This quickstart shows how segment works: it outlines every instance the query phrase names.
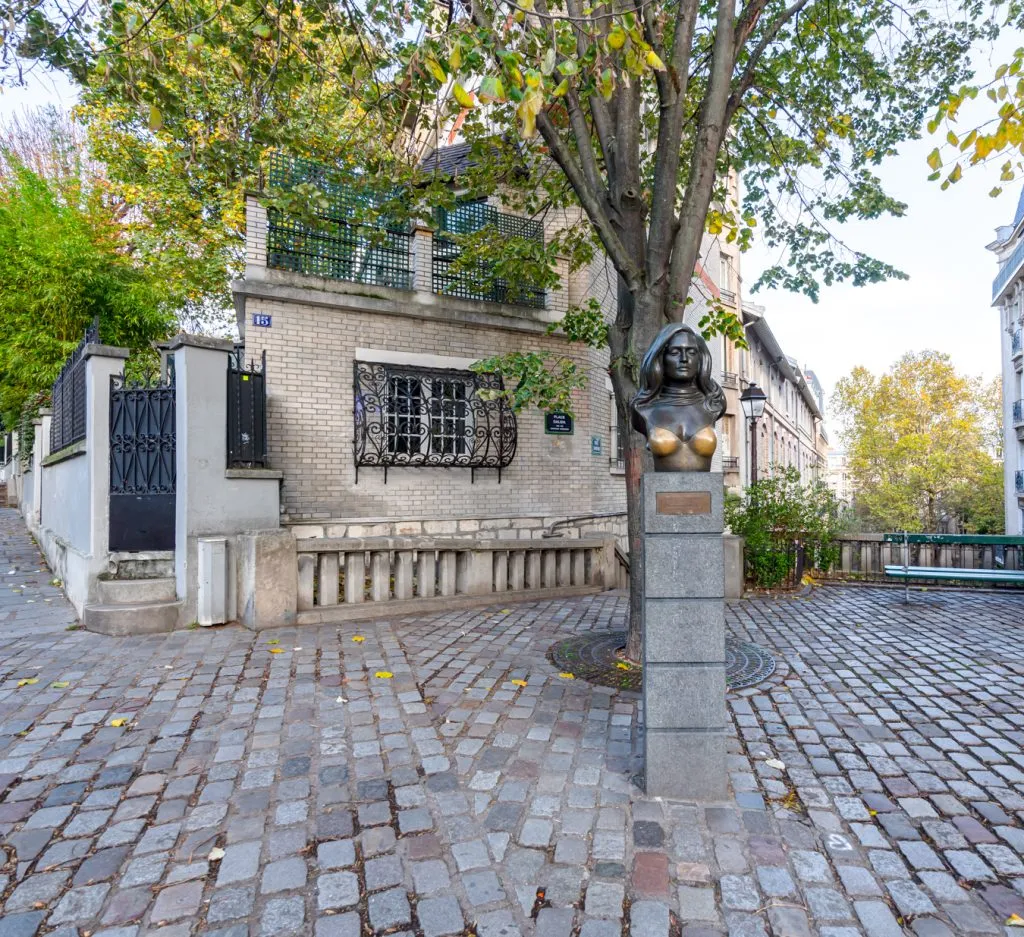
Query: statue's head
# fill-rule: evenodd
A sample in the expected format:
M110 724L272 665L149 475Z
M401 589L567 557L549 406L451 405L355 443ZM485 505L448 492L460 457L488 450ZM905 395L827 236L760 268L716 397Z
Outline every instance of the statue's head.
M662 328L648 350L641 365L638 391L632 403L633 408L640 407L653 401L660 395L664 386L694 385L703 397L703 406L717 421L726 409L725 397L721 387L712 376L713 364L711 354L702 336L690 327L681 323L670 323Z

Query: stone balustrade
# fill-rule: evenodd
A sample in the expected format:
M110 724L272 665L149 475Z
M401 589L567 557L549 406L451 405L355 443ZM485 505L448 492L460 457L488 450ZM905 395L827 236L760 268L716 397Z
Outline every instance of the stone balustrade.
M883 541L883 534L854 533L839 536L840 557L837 565L825 575L829 579L851 579L884 580L884 567L888 564L942 568L1024 570L1024 546L1011 544L995 545L990 543L906 544Z
M617 587L617 564L614 537L557 539L532 541L443 539L426 537L316 538L296 539L298 623L330 623L506 602L587 594Z

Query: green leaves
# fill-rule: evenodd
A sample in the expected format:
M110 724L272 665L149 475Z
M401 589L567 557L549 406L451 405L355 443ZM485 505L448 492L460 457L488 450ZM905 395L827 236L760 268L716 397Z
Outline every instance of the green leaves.
M573 392L584 388L587 380L574 361L545 352L514 352L487 358L472 365L472 370L478 373L496 373L502 375L505 391L494 391L493 396L501 396L514 411L518 412L529 406L535 406L545 412L563 411L573 416Z

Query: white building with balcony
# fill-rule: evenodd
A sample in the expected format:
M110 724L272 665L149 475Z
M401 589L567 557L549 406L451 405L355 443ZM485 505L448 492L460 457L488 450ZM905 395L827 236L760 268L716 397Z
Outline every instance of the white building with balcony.
M997 255L999 270L993 282L992 305L999 310L1001 330L1001 354L1004 408L1004 494L1006 534L1011 535L1024 535L1024 375L1024 347L1022 343L1022 328L1024 324L1024 191L1022 191L1012 225L997 227L997 238L986 247Z

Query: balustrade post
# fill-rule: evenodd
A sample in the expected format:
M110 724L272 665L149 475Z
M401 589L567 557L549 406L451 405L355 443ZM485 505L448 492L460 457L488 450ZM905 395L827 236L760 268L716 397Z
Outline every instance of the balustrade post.
M318 592L318 605L323 606L332 606L338 604L339 592L339 555L335 552L319 554L318 581L319 585Z
M549 549L543 551L543 555L542 559L543 567L542 573L543 579L543 588L554 588L557 584L557 560L555 551Z
M508 587L509 553L502 551L494 551L493 556L493 592L502 592L507 591Z
M373 551L371 555L371 602L387 602L390 598L390 559L388 551Z
M557 551L557 584L560 588L571 584L571 564L572 556L569 550L562 549Z
M847 574L852 572L852 544L849 542L843 542L841 545L841 566L842 572Z
M434 550L419 550L417 557L417 596L424 598L434 597L436 591L436 558Z
M345 604L355 604L364 602L365 592L365 556L362 550L345 553Z
M394 590L396 600L412 599L413 595L413 558L412 551L402 550L395 553L395 582Z
M526 587L531 590L540 589L542 586L541 571L542 567L542 560L541 551L537 550L531 550L526 553Z
M297 558L298 582L298 610L306 610L314 607L314 579L316 560L316 555L308 553L298 553Z
M577 586L581 586L586 584L586 551L579 549L575 549L571 551L571 560L572 566L571 577L572 585Z
M450 550L439 551L439 567L440 592L442 596L456 595L457 581L457 552Z
M525 587L525 555L523 551L518 550L510 553L509 560L509 568L510 588L515 591L522 591Z

